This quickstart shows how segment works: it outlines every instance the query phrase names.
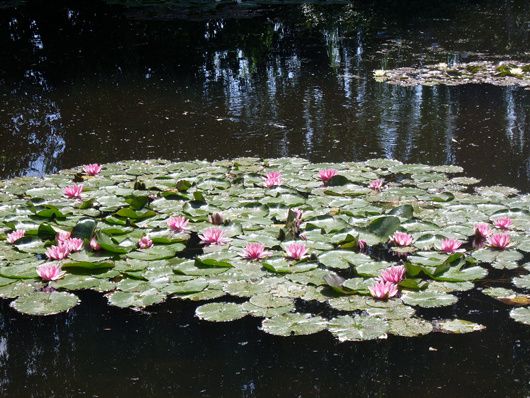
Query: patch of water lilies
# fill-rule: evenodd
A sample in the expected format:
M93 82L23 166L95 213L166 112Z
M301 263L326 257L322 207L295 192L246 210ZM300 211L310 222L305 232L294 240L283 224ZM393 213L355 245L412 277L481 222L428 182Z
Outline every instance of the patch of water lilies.
M485 288L483 293L510 305L524 305L510 313L515 320L528 324L530 277L523 265L530 249L530 196L502 186L474 187L478 179L452 176L462 171L460 167L405 164L392 160L375 159L360 163L316 164L297 158L267 159L241 158L227 161L205 162L131 161L66 170L43 178L23 177L0 182L0 224L3 238L0 242L0 297L13 300L10 306L20 312L33 315L47 315L67 311L80 301L74 292L87 289L104 293L110 305L141 309L172 299L208 302L197 307L196 314L200 319L217 322L233 321L247 316L263 318L261 329L267 333L284 336L309 334L327 330L342 342L384 338L389 335L414 336L432 332L461 333L481 330L484 326L460 319L440 319L430 308L453 306L495 270L514 273L512 289L502 286Z
M520 86L530 89L530 64L513 61L505 61L496 63L489 61L451 64L441 63L431 65L427 65L417 68L405 67L387 70L376 70L372 73L377 81L404 86L427 85L459 85L473 83L482 83L503 86Z

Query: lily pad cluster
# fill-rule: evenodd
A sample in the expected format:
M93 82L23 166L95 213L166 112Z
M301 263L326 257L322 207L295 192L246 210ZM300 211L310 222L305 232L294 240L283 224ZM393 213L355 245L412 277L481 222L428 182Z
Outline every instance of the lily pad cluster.
M376 81L403 86L430 85L460 85L474 83L476 84L481 83L503 86L520 86L529 89L530 85L530 64L513 61L505 61L497 63L489 61L462 63L451 65L444 63L423 66L418 68L406 67L387 70L375 70L373 74Z
M11 308L30 315L48 315L66 311L80 303L75 291L94 290L105 294L110 305L141 310L170 299L206 302L196 308L197 318L221 323L249 316L263 318L261 329L267 333L283 336L311 334L326 330L342 342L385 338L389 335L414 336L435 332L462 333L481 330L483 326L465 320L440 318L423 309L455 305L467 292L488 281L487 274L496 268L514 273L513 286L488 287L484 293L509 305L523 305L510 313L517 322L530 323L528 257L530 249L530 195L521 195L513 188L498 186L476 186L478 179L453 175L463 171L460 167L405 164L394 160L378 159L355 163L312 163L300 158L264 159L242 158L213 162L126 161L108 164L90 174L79 167L41 178L23 177L0 181L0 298L12 299ZM398 266L405 270L396 282L397 295L379 297L372 292L385 270ZM483 223L494 232L501 224L508 243L497 246L477 236L477 224ZM73 246L62 259L56 259L61 240L67 239ZM396 233L412 237L410 244L396 245ZM444 249L443 240L459 241L458 251Z

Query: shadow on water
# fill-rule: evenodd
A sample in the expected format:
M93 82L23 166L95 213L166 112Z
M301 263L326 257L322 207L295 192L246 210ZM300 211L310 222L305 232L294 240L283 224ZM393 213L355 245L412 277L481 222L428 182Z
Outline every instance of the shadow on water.
M316 3L259 6L254 2L208 6L199 2L159 2L158 6L134 7L138 2L11 2L0 10L0 172L3 177L27 174L39 175L83 163L161 157L176 160L246 156L302 156L314 161L351 161L383 156L409 162L462 165L468 175L483 179L484 183L509 185L530 191L530 92L516 88L479 85L402 88L377 83L370 78L373 69L498 57L528 60L530 2L514 1L448 1L436 6L425 2L369 1L358 4L321 5ZM259 321L251 318L228 324L206 324L193 318L194 304L173 301L153 308L152 313L140 313L108 307L101 295L85 293L82 304L68 314L44 318L21 317L2 302L0 325L0 393L10 397L68 397L72 396L185 397L325 397L338 396L521 397L530 395L530 330L509 320L505 306L478 294L470 298L473 308L460 304L447 310L447 316L457 315L487 325L487 331L463 336L435 335L354 344L337 342L327 333L295 338L276 338L257 331Z

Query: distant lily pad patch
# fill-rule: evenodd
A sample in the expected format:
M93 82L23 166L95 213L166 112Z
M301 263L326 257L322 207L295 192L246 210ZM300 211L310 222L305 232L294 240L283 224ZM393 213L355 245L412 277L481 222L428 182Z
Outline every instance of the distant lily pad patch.
M11 301L12 309L28 315L50 315L68 311L79 303L78 290L93 290L105 295L109 304L121 308L146 309L171 299L197 301L196 317L209 322L237 322L243 318L263 318L260 330L278 336L307 335L326 331L340 341L349 342L384 339L389 336L414 337L434 332L464 333L482 330L484 326L458 319L439 320L435 311L443 311L444 317L478 286L484 300L496 299L508 308L514 320L527 324L530 287L528 268L530 217L530 197L506 186L475 187L479 180L455 175L463 171L460 167L407 164L385 158L353 163L312 163L300 158L265 159L242 158L213 162L130 161L65 170L43 178L23 177L0 181L0 298ZM489 274L501 271L510 275L511 287L495 286L495 279L488 280Z
M408 67L386 70L376 70L373 74L376 81L403 86L430 85L458 85L474 83L490 84L501 86L520 86L530 90L530 64L513 61L507 61L496 63L488 61L482 61L449 65L445 63L441 63L433 65L428 65L418 68Z

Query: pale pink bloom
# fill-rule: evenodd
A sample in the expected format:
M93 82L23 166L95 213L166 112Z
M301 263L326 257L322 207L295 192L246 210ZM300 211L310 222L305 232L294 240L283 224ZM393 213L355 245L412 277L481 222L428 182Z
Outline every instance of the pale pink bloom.
M64 240L59 243L59 246L63 246L67 247L67 248L70 253L75 252L81 251L83 249L84 243L83 239L77 238L69 238Z
M141 238L140 238L138 242L138 246L142 249L147 249L153 246L153 242L149 237L145 236Z
M400 265L396 265L388 268L382 271L379 278L381 281L388 282L396 284L403 280L405 275L406 270L404 266Z
M229 239L225 236L224 232L221 228L215 227L211 227L204 230L199 236L202 244L207 245L223 245L228 243Z
M411 245L413 241L413 236L405 232L396 231L390 238L390 241L396 245L402 247L409 246Z
M455 253L460 247L464 243L460 241L455 239L443 239L441 242L441 251L448 254Z
M56 234L56 240L59 244L71 238L71 232L61 231Z
M167 220L167 224L169 228L173 231L178 232L183 232L189 229L188 226L189 221L183 216L174 216L176 217L171 217Z
M81 194L83 191L83 185L81 184L73 184L75 185L65 187L64 190L64 195L70 199L81 199Z
M326 184L334 177L338 174L337 170L333 169L324 169L319 171L319 177L321 181L325 184Z
M301 260L307 257L308 250L306 246L302 243L298 243L294 242L288 245L286 249L286 256L291 259L296 260Z
M490 228L489 224L485 223L477 223L479 224L475 224L475 235L480 238L486 238L492 234L492 230Z
M67 246L63 245L58 245L60 246L52 246L50 247L46 250L45 255L49 258L47 259L56 260L62 260L68 257L70 253L70 252Z
M6 239L8 243L13 244L17 241L25 236L26 231L21 229L17 230L7 234Z
M369 184L369 188L375 191L381 191L383 188L384 180L382 179L378 179L371 181Z
M263 244L259 243L248 243L244 249L243 256L245 259L253 261L254 260L260 260L269 256L270 256L271 253L265 251L265 247Z
M298 209L293 209L294 214L295 212L295 217L294 222L297 233L300 230L302 222L303 212L302 210Z
M54 281L59 279L63 277L67 272L61 271L61 267L59 264L51 263L44 263L37 267L36 271L40 278L44 281Z
M357 243L359 251L364 252L367 248L367 242L365 240L361 239L359 239Z
M208 219L211 224L216 225L221 225L225 222L224 217L221 213L217 213L217 212L210 215L209 215Z
M274 171L266 174L265 180L264 183L267 188L270 188L281 185L282 181L282 174L279 172Z
M101 250L101 246L98 242L96 238L93 237L90 241L89 246L90 244L90 248L94 251L98 251Z
M95 176L99 174L102 168L100 164L94 163L95 164L90 164L83 166L83 170L87 175L91 176Z
M382 300L386 300L395 296L398 294L398 290L397 285L391 282L384 281L380 281L376 282L373 286L368 288L372 297Z
M494 249L503 250L507 248L510 244L510 235L509 235L505 233L500 233L502 234L494 234L490 236L487 240L488 245L492 248Z
M501 217L495 220L494 221L494 225L498 228L505 230L510 229L512 225L512 220L508 217Z

